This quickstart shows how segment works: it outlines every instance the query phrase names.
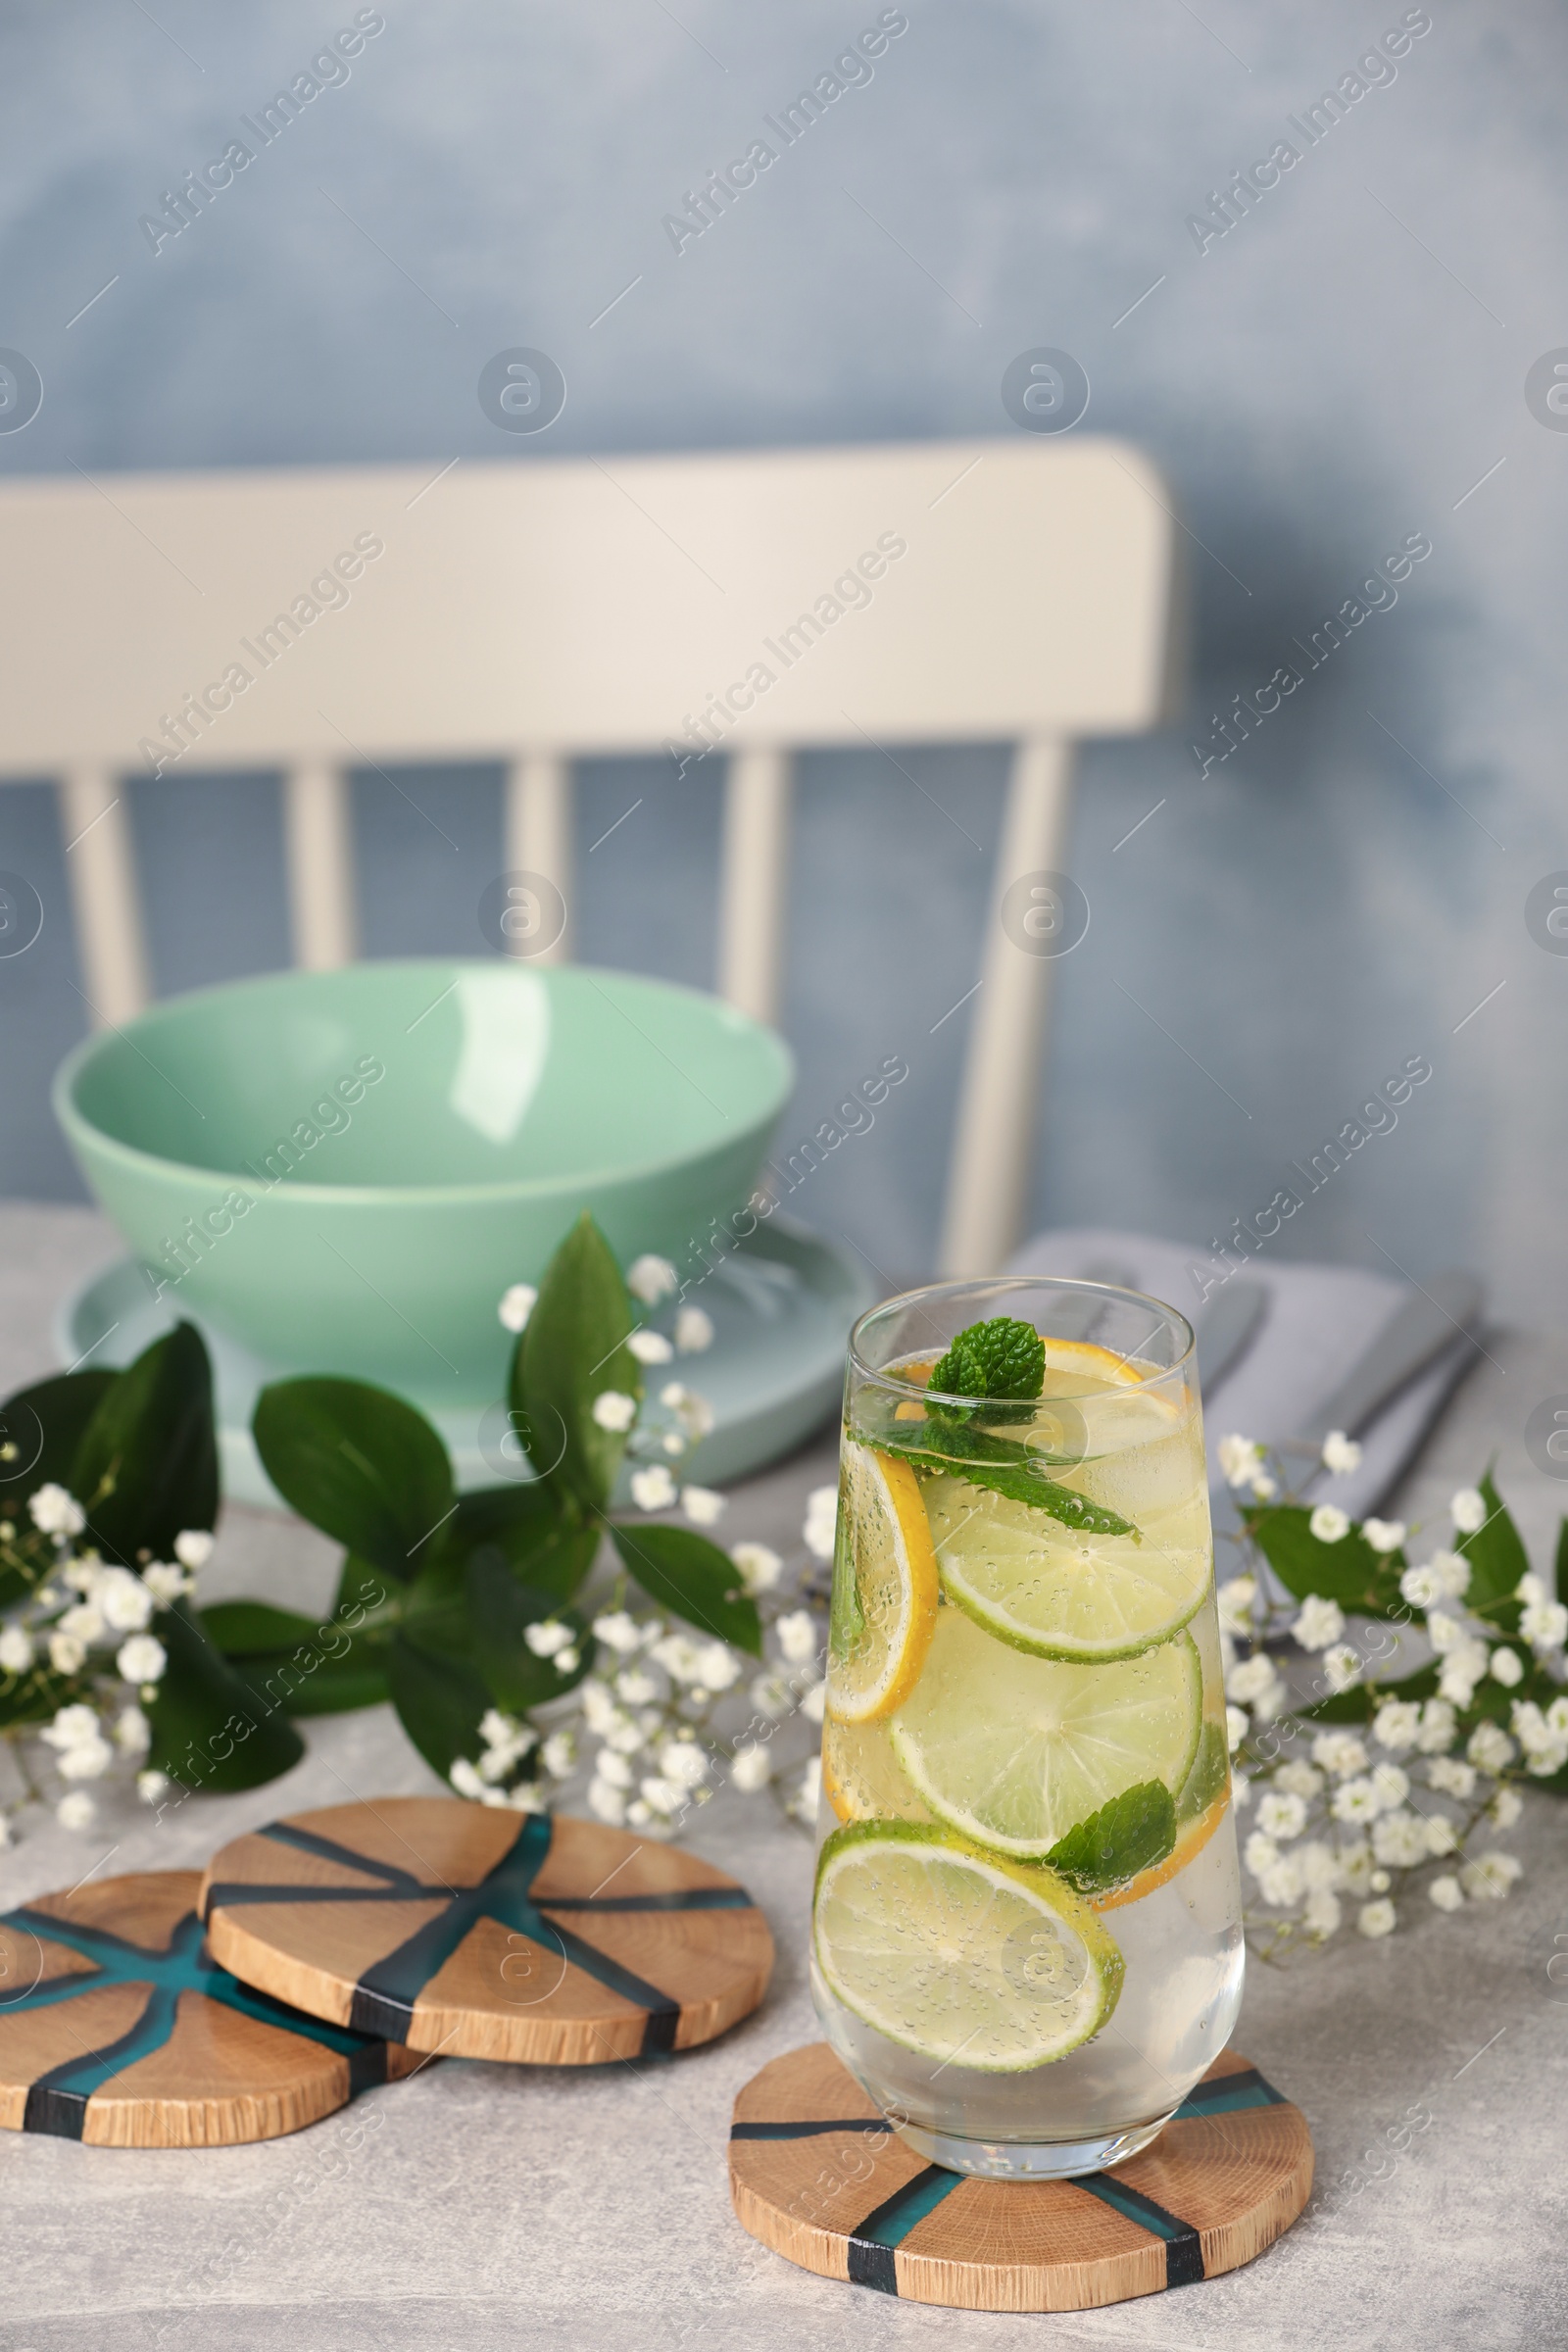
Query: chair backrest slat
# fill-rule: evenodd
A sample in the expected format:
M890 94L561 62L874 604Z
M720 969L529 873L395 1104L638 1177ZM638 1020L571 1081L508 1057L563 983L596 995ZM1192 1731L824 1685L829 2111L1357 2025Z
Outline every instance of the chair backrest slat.
M122 780L107 763L88 761L67 767L58 777L60 811L84 986L91 1022L99 1026L120 1024L143 1008L149 997L149 979L139 892Z
M787 889L792 762L788 753L773 746L736 752L729 763L726 788L718 934L716 992L754 1019L776 1024L780 1009Z
M288 765L284 777L284 841L295 960L302 970L331 970L355 960L358 951L350 792L347 777L336 760L311 755Z
M546 964L566 960L571 953L574 856L572 839L573 782L568 763L557 753L535 750L522 753L508 763L504 838L507 870L543 876L560 894L561 907L551 911L527 886L519 886L516 902L504 910L500 927L508 953ZM541 924L551 933L542 945Z

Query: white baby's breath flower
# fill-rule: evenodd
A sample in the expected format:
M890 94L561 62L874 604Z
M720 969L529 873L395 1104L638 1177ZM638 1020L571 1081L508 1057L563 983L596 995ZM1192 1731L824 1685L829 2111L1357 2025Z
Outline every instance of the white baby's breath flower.
M129 1633L142 1631L150 1621L154 1606L154 1595L142 1579L123 1567L110 1566L100 1570L94 1589L94 1601L108 1627L114 1631Z
M1515 1688L1524 1677L1524 1665L1517 1651L1502 1643L1492 1651L1489 1667L1491 1677L1505 1688Z
M662 1451L672 1460L677 1459L689 1449L687 1438L683 1432L672 1430L664 1433L659 1441Z
M643 1645L644 1633L625 1609L601 1614L592 1621L592 1630L598 1639L617 1654L628 1655Z
M706 1650L683 1634L670 1634L655 1643L651 1655L678 1683L684 1685L701 1684Z
M1246 1659L1235 1662L1225 1677L1228 1697L1249 1705L1267 1690L1276 1678L1273 1662L1266 1653L1260 1651Z
M1306 1808L1299 1796L1275 1788L1263 1795L1259 1802L1257 1815L1260 1831L1276 1839L1289 1840L1298 1837L1305 1826Z
M1328 1649L1323 1655L1323 1672L1331 1693L1338 1694L1351 1688L1358 1681L1361 1670L1361 1660L1353 1647L1344 1643L1338 1643Z
M660 1462L633 1472L629 1483L632 1498L637 1507L647 1512L654 1512L673 1506L677 1498L677 1491L669 1469Z
M1458 1879L1451 1875L1445 1874L1433 1880L1428 1888L1429 1899L1441 1912L1453 1913L1463 1905L1464 1897Z
M1365 1938L1378 1939L1392 1933L1396 1925L1396 1912L1393 1903L1386 1899L1377 1899L1362 1906L1357 1915L1357 1930Z
M1382 1875L1375 1868L1369 1844L1363 1838L1342 1847L1338 1856L1338 1884L1351 1894L1362 1895L1376 1890L1372 1882Z
M1408 1775L1398 1766L1384 1760L1378 1760L1372 1765L1369 1777L1377 1792L1381 1806L1387 1811L1403 1804L1408 1794L1410 1784Z
M1453 1649L1466 1639L1462 1622L1451 1614L1433 1607L1427 1615L1427 1634L1434 1649L1441 1655Z
M131 1754L144 1752L151 1743L151 1727L147 1717L139 1705L131 1704L121 1710L114 1727L114 1737L117 1744L124 1751Z
M626 1794L624 1788L603 1777L595 1777L590 1781L586 1794L591 1811L601 1820L612 1826L619 1827L624 1823L626 1816Z
M557 1652L553 1661L556 1669L560 1674L568 1675L576 1671L581 1662L579 1648L572 1644Z
M1253 1793L1253 1777L1238 1770L1233 1776L1232 1787L1232 1797L1233 1809L1239 1813L1245 1811L1250 1803Z
M128 1683L144 1686L157 1683L164 1673L167 1663L167 1651L155 1636L137 1633L124 1642L117 1654L116 1667L122 1679Z
M142 1582L156 1606L167 1607L191 1589L192 1578L181 1566L172 1563L152 1562L142 1573Z
M652 1675L641 1667L619 1672L615 1679L615 1692L625 1705L636 1708L656 1702L660 1694L660 1686Z
M736 1653L720 1641L713 1641L703 1646L699 1661L699 1681L710 1692L722 1692L735 1683L743 1670Z
M498 1305L498 1318L505 1329L518 1335L525 1329L538 1298L538 1287L525 1283L517 1283L510 1286L503 1295Z
M50 1482L39 1487L28 1499L28 1511L35 1527L43 1533L59 1537L74 1538L85 1528L85 1515L80 1505L62 1485Z
M1337 1895L1325 1888L1316 1890L1309 1894L1301 1913L1302 1923L1307 1933L1320 1939L1325 1939L1335 1934L1342 1923L1342 1907Z
M613 1434L622 1434L631 1429L637 1413L636 1401L630 1395L611 1389L600 1393L593 1401L592 1418L599 1427Z
M834 1557L838 1510L838 1489L834 1486L823 1486L812 1490L808 1496L803 1539L808 1550L820 1561L827 1562Z
M1416 1743L1420 1752L1427 1754L1441 1754L1451 1744L1456 1730L1456 1717L1453 1705L1441 1696L1424 1701L1421 1711L1421 1728Z
M628 1759L612 1749L603 1747L596 1758L593 1767L593 1779L623 1791L628 1790L633 1785L636 1776Z
M96 1807L92 1798L84 1790L74 1790L64 1796L55 1808L57 1822L68 1831L82 1832L89 1828L96 1817Z
M645 1253L638 1257L627 1271L625 1279L628 1290L645 1304L654 1305L662 1298L674 1293L678 1280L675 1267L668 1259L654 1253Z
M84 1643L74 1635L56 1631L49 1637L48 1646L51 1665L60 1675L73 1675L80 1670L85 1660L86 1652Z
M1278 1768L1273 1777L1275 1787L1305 1801L1309 1801L1321 1791L1324 1784L1322 1773L1303 1760L1294 1758Z
M62 1633L89 1646L102 1638L106 1630L103 1615L93 1603L83 1601L65 1611L58 1622Z
M1379 1743L1394 1752L1401 1752L1413 1746L1420 1731L1421 1710L1418 1702L1386 1700L1379 1708L1373 1722L1373 1733Z
M1330 1800L1330 1809L1336 1818L1351 1824L1372 1823L1382 1809L1378 1791L1372 1780L1363 1776L1345 1781L1334 1792Z
M34 1655L34 1646L30 1637L24 1627L11 1623L0 1630L0 1669L11 1675L25 1673L31 1667Z
M1231 1488L1238 1489L1249 1484L1262 1471L1264 1449L1254 1442L1233 1433L1219 1440L1216 1448L1216 1456L1222 1473Z
M1348 1475L1359 1467L1362 1457L1361 1446L1348 1437L1344 1431L1330 1431L1323 1444L1320 1457L1324 1467L1333 1475Z
M637 1360L645 1365L662 1364L672 1360L674 1349L669 1340L662 1334L651 1330L636 1330L629 1336L626 1344Z
M69 1746L58 1758L57 1768L62 1777L69 1780L85 1780L100 1778L114 1761L114 1750L106 1740L99 1736L92 1740Z
M1473 1900L1502 1900L1522 1874L1522 1866L1517 1857L1498 1851L1490 1851L1463 1865L1459 1873L1459 1881L1464 1893Z
M714 1336L714 1327L710 1316L700 1307L688 1305L680 1309L676 1317L674 1340L677 1350L682 1353L703 1352L711 1346Z
M1439 1755L1432 1760L1427 1769L1427 1777L1430 1787L1463 1801L1473 1794L1477 1776L1475 1766L1454 1756Z
M808 1721L820 1725L823 1721L825 1710L826 1681L819 1681L808 1687L800 1699L800 1712Z
M715 1525L727 1508L727 1498L715 1490L689 1484L681 1490L681 1506L685 1515L694 1525L705 1528Z
M1320 1543L1331 1544L1341 1541L1348 1532L1350 1524L1348 1514L1338 1506L1330 1503L1319 1503L1309 1517L1309 1532Z
M1444 1659L1440 1680L1440 1694L1457 1708L1467 1706L1473 1697L1475 1687L1487 1673L1490 1658L1487 1644L1479 1639L1464 1637L1456 1643Z
M1374 1824L1370 1839L1378 1862L1393 1868L1413 1868L1426 1859L1430 1850L1424 1822L1406 1808L1401 1807L1386 1814Z
M1319 1651L1339 1641L1345 1627L1344 1613L1333 1599L1313 1594L1306 1598L1292 1627L1295 1638L1304 1650Z
M1517 1788L1505 1786L1498 1788L1488 1809L1487 1817L1497 1830L1506 1831L1517 1823L1523 1811L1523 1800Z
M1296 1849L1296 1859L1301 1873L1302 1885L1310 1892L1334 1889L1339 1885L1341 1875L1339 1861L1332 1848L1322 1840L1306 1840Z
M1221 1629L1232 1634L1245 1637L1250 1632L1256 1593L1256 1583L1254 1577L1244 1575L1229 1580L1219 1588L1216 1595Z
M1522 1635L1537 1649L1560 1648L1568 1641L1568 1605L1554 1601L1542 1601L1527 1605L1522 1611L1520 1629Z
M679 1812L688 1800L688 1791L685 1786L659 1775L652 1775L642 1780L639 1788L640 1797L656 1816L663 1816L667 1824L669 1817Z
M1277 1496L1279 1490L1277 1481L1265 1473L1258 1473L1250 1481L1250 1491L1254 1499L1263 1502L1271 1501Z
M64 1583L72 1590L83 1595L89 1595L102 1570L101 1559L94 1553L68 1562L60 1572Z
M572 1644L574 1638L572 1629L559 1620L552 1618L530 1624L524 1628L524 1642L534 1655L544 1658L554 1657Z
M1311 1750L1313 1762L1334 1777L1345 1777L1363 1772L1367 1763L1367 1752L1360 1739L1348 1731L1330 1730L1315 1736Z
M1226 1710L1227 1744L1230 1752L1234 1753L1248 1734L1250 1720L1246 1709L1234 1704L1228 1704Z
M1264 1832L1254 1831L1249 1836L1244 1848L1243 1858L1248 1869L1253 1876L1259 1878L1277 1863L1280 1857L1276 1841Z
M741 1576L744 1588L748 1594L756 1596L776 1587L782 1572L783 1563L779 1554L761 1543L744 1542L732 1546L730 1556Z
M169 1777L159 1769L149 1768L137 1773L135 1785L138 1796L142 1802L151 1806L160 1803L170 1788Z
M1361 1532L1370 1548L1382 1555L1391 1554L1402 1546L1407 1530L1403 1521L1386 1521L1371 1516L1362 1522Z
M101 1738L101 1724L96 1710L88 1704L76 1702L58 1709L50 1724L39 1735L45 1742L62 1753L74 1747L93 1743Z
M808 1824L814 1821L819 1806L821 1784L821 1762L819 1755L811 1758L804 1768L795 1793L787 1809L797 1818Z
M176 1561L193 1573L198 1573L206 1565L212 1554L215 1539L211 1532L204 1530L182 1530L176 1535L173 1547Z
M1293 1855L1283 1856L1260 1875L1259 1886L1264 1899L1272 1905L1283 1907L1293 1905L1300 1899L1302 1889L1299 1868Z
M564 1729L552 1734L545 1741L541 1750L541 1759L545 1772L557 1780L564 1779L570 1771L575 1760L575 1742L569 1730Z
M1450 1513L1454 1526L1463 1534L1471 1534L1479 1531L1487 1520L1487 1507L1485 1499L1479 1490L1472 1488L1455 1493L1450 1501Z
M1427 1854L1433 1857L1445 1856L1454 1851L1457 1844L1457 1835L1453 1824L1445 1814L1431 1814L1421 1824Z
M468 1759L458 1758L451 1765L448 1776L450 1784L460 1795L471 1800L481 1800L487 1791L476 1766Z
M1504 1769L1515 1753L1514 1743L1498 1724L1484 1721L1471 1735L1465 1750L1469 1760L1485 1773L1495 1774Z
M772 1760L766 1747L757 1742L750 1742L738 1748L731 1762L729 1777L733 1785L745 1793L757 1792L766 1786L772 1775Z
M669 1382L661 1390L661 1401L678 1414L688 1437L694 1441L710 1434L715 1423L714 1409L707 1398L678 1382Z
M803 1608L778 1619L774 1629L783 1657L791 1664L805 1664L816 1656L818 1644L817 1629L809 1612Z

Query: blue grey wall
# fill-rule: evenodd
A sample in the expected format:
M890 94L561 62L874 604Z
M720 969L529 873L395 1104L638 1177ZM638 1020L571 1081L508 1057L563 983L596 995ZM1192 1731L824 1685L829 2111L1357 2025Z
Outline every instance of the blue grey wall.
M1543 1320L1568 1292L1568 1226L1556 1205L1568 1122L1560 1068L1568 964L1526 931L1530 887L1568 860L1561 652L1567 439L1526 407L1527 369L1568 338L1562 129L1568 74L1561 12L1544 0L1430 7L1121 0L1111 7L907 0L908 28L728 216L676 256L661 219L882 12L806 0L764 13L738 0L385 3L385 29L197 222L153 254L137 220L355 16L351 5L283 0L245 15L206 0L15 8L0 34L10 122L0 161L0 340L28 354L48 385L37 421L0 444L7 472L534 454L488 423L474 395L480 366L504 345L542 345L571 385L549 453L1005 433L1002 370L1026 346L1065 346L1093 380L1090 423L1139 438L1166 468L1189 527L1196 670L1188 724L1087 755L1070 864L1095 909L1089 939L1061 967L1034 1201L1039 1219L1115 1219L1200 1241L1251 1210L1407 1056L1429 1057L1434 1076L1286 1230L1282 1250L1426 1270L1457 1257L1482 1265L1506 1310ZM963 747L909 762L923 795L875 757L808 761L795 847L788 1029L801 1056L800 1130L885 1054L904 1054L911 1079L798 1204L901 1269L930 1262L965 1014L931 1027L971 983L1003 775L995 750ZM181 777L132 790L162 989L280 963L286 955L274 784ZM710 972L716 788L647 767L596 768L582 791L583 953L701 980ZM495 777L419 778L456 853L373 776L356 802L368 950L476 948L472 906L500 858ZM30 955L0 966L0 1187L38 1196L74 1188L44 1103L47 1072L83 1022L67 927L56 920ZM1432 544L1397 595L1313 669L1292 648L1408 535ZM62 848L47 793L0 793L0 858L60 906ZM1233 756L1200 772L1210 710L1296 661L1304 683ZM1223 234L1188 225L1218 185L1288 139L1301 158ZM1370 42L1412 17L1429 24L1396 66L1355 69ZM1311 144L1287 120L1343 84L1345 116ZM640 794L643 806L591 857L587 847Z

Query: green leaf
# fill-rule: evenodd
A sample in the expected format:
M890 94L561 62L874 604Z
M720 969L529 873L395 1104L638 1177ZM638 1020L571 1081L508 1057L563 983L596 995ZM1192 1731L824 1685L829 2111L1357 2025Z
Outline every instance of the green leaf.
M88 1534L107 1560L130 1566L147 1559L172 1560L175 1536L183 1530L210 1530L216 1522L220 1497L219 1465L213 1418L211 1370L205 1345L193 1325L182 1322L150 1347L102 1393L78 1440L67 1485L88 1514Z
M219 1603L198 1612L206 1633L225 1657L232 1658L280 1652L316 1638L318 1621L252 1599Z
M1403 1617L1406 1613L1401 1602L1398 1580L1405 1564L1402 1550L1385 1554L1376 1552L1355 1525L1336 1543L1325 1543L1311 1534L1308 1506L1283 1505L1245 1507L1241 1514L1250 1535L1289 1591L1300 1599L1315 1593L1334 1600L1346 1611L1376 1618Z
M333 1378L312 1377L281 1382L262 1391L252 1423L257 1446L270 1479L298 1514L346 1545L348 1549L398 1581L410 1581L452 1515L456 1498L446 1449L434 1429L416 1408L376 1386Z
M591 1568L602 1539L602 1525L596 1520L586 1528L563 1510L561 1492L552 1480L465 1494L447 1532L446 1548L465 1561L480 1556L501 1560L523 1583L564 1604L576 1592Z
M959 1333L932 1368L928 1384L931 1391L978 1398L1038 1399L1042 1394L1047 1353L1041 1336L1031 1324L1004 1315L975 1323Z
M0 1731L52 1719L61 1707L77 1699L91 1699L90 1686L75 1679L58 1676L46 1667L37 1665L17 1678L0 1677Z
M201 1792L227 1792L256 1787L289 1770L304 1754L303 1742L280 1709L259 1695L218 1650L194 1613L187 1615L178 1603L155 1617L153 1629L168 1653L168 1665L147 1712L153 1730L149 1763L188 1788Z
M452 1658L436 1656L400 1636L391 1642L388 1676L392 1699L404 1728L419 1754L444 1781L448 1778L452 1764L459 1756L476 1760L482 1747L478 1725L492 1703L490 1692L474 1668Z
M1361 1684L1295 1710L1302 1719L1327 1725L1342 1725L1367 1723L1387 1700L1421 1701L1437 1695L1441 1669L1439 1663L1433 1663L1395 1683Z
M1568 1516L1564 1516L1560 1521L1554 1563L1554 1596L1559 1600L1568 1599Z
M593 1418L594 1400L611 1390L641 1400L642 1368L624 1343L635 1323L621 1274L602 1234L586 1210L551 1260L512 1365L511 1401L536 1469L557 1481L590 1513L606 1509L627 1437L602 1427Z
M1489 1471L1481 1480L1479 1489L1487 1505L1487 1518L1480 1530L1461 1537L1454 1547L1471 1563L1471 1577L1464 1605L1473 1612L1485 1615L1491 1624L1502 1632L1516 1633L1523 1605L1513 1599L1516 1586L1529 1569L1528 1554L1510 1515L1501 1501Z
M1026 1446L956 1422L946 1420L897 1426L873 1435L857 1434L863 1443L910 1461L919 1470L953 1475L1045 1512L1073 1529L1088 1534L1139 1538L1140 1531L1122 1516L1049 1478L1039 1467L1039 1459Z
M591 1670L596 1645L581 1612L563 1609L556 1594L520 1583L499 1553L483 1546L468 1560L465 1582L467 1618L473 1641L472 1659L498 1705L519 1715L574 1689ZM579 1658L575 1668L562 1674L552 1658L538 1656L526 1645L526 1628L553 1617L572 1628Z
M390 1635L352 1642L340 1655L332 1656L319 1649L248 1655L233 1660L235 1672L264 1699L278 1706L291 1718L351 1711L386 1702L390 1695L388 1677Z
M1086 1893L1120 1884L1165 1859L1175 1847L1176 1808L1169 1789L1160 1781L1150 1781L1130 1788L1068 1832L1046 1856L1046 1864Z
M761 1629L755 1603L745 1592L738 1568L722 1549L694 1532L673 1526L613 1524L610 1530L625 1569L657 1604L675 1613L708 1636L721 1640L755 1656L761 1655Z
M90 1419L120 1375L110 1370L91 1370L56 1376L17 1392L0 1408L0 1444L15 1444L23 1469L0 1462L0 1507L9 1512L42 1484L58 1484L69 1488L77 1447Z

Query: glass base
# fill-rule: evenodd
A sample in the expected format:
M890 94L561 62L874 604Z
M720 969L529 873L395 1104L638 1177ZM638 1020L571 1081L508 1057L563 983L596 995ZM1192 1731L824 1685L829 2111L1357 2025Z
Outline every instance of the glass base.
M1164 2115L1117 2133L1073 2140L1040 2141L982 2141L932 2131L906 2122L896 2125L899 2137L928 2161L953 2172L994 2179L1028 2180L1069 2179L1091 2174L1125 2161L1152 2144L1175 2109Z

